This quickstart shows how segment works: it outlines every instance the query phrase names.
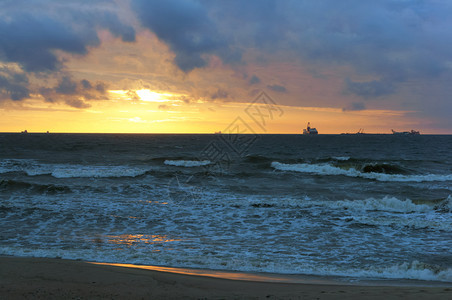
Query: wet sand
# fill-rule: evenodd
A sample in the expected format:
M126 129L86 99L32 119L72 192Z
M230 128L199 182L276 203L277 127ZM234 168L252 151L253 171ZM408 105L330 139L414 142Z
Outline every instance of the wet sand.
M273 276L257 275L241 273L216 272L217 278L199 270L187 273L185 269L163 268L141 268L96 264L86 262L57 259L6 257L0 257L0 299L7 299L386 299L452 299L452 286L397 286L351 285L336 283L319 282L311 283L283 283L278 275ZM174 273L174 269L183 271ZM237 279L224 279L224 277Z

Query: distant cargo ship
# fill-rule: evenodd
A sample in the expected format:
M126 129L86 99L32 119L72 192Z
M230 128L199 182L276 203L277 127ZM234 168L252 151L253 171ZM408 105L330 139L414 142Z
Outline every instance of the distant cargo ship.
M318 134L318 132L316 128L311 128L310 126L310 122L308 122L307 127L306 129L303 129L303 134L306 135L314 134Z
M364 135L367 133L364 133L364 129L360 128L358 132L354 133L341 133L341 135Z
M420 135L420 132L418 131L413 130L409 131L400 132L394 131L392 128L391 130L394 135Z

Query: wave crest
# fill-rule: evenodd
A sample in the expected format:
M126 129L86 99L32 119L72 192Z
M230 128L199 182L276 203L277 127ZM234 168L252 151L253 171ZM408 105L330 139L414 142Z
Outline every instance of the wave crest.
M353 201L347 200L332 202L331 206L338 208L344 208L356 210L370 210L377 211L398 212L402 213L417 212L425 212L432 211L432 207L425 204L417 204L413 203L410 199L403 200L393 197L385 197L381 199L370 198L363 200L355 200Z
M375 170L368 172L363 172L354 168L344 169L337 167L327 163L325 164L309 164L305 163L299 164L286 164L278 162L272 162L271 166L276 170L285 171L289 171L319 175L340 175L352 177L359 177L368 179L372 179L380 181L409 182L420 182L443 181L452 181L452 174L434 174L416 175L394 174L379 173Z
M371 270L367 271L362 271L360 275L363 275L369 277L378 277L396 279L405 279L424 280L435 281L452 282L452 268L442 268L436 265L429 264L417 261L414 261L410 263L404 263L384 268Z
M127 177L136 177L145 174L150 171L150 168L135 166L137 167L129 166L110 166L82 165L60 164L45 164L32 160L7 160L0 162L0 173L17 172L24 172L29 176L50 175L56 178L87 178L94 177L92 178Z

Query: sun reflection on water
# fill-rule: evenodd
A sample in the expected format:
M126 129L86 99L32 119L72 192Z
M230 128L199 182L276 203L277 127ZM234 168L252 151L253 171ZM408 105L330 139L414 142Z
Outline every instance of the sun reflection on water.
M233 280L264 282L296 283L313 284L334 285L338 283L330 279L311 276L293 275L288 275L264 273L249 273L229 271L198 269L180 268L160 266L124 264L112 263L88 262L88 263L96 265L115 267L131 268L179 274L197 276L219 278ZM342 281L341 284L345 284Z
M159 201L154 201L142 200L141 202L148 204L156 204L167 205L168 203L169 202Z
M183 241L183 239L171 238L166 235L157 235L135 234L123 234L121 235L110 235L106 236L108 240L107 242L112 244L121 245L133 246L134 245L141 244L162 245L166 243L174 242Z

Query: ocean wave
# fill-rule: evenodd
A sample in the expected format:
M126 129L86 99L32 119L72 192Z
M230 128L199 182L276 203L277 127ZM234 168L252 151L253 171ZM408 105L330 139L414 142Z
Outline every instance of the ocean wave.
M210 164L212 163L208 160L199 161L189 160L166 160L165 159L164 164L173 166L186 167L194 167L205 166Z
M447 212L451 213L452 211L452 195L449 195L446 199L435 206L435 210L442 212Z
M49 184L39 184L13 180L2 180L0 183L0 190L5 191L21 191L26 190L38 193L47 194L66 193L70 193L71 191L70 187L65 186Z
M383 226L395 228L399 228L400 230L404 230L408 228L415 229L420 229L437 230L447 232L452 232L452 225L450 217L433 213L421 214L413 213L415 214L391 215L382 216L374 215L370 215L350 216L348 220L350 223L351 219L355 223L368 226Z
M351 209L351 210L372 211L377 211L396 212L400 213L421 212L427 212L432 211L435 207L424 204L417 204L413 203L410 199L402 200L395 197L385 197L381 199L370 198L362 200L354 200L332 201L328 201L328 207Z
M123 166L91 166L74 165L70 166L63 166L57 167L52 171L51 176L58 178L109 178L130 177L135 177L143 175L147 173L151 169L146 169L133 167ZM32 176L34 172L27 172L28 175ZM35 174L39 176L39 172Z
M76 165L68 164L48 164L42 163L32 160L20 160L5 160L0 162L0 173L17 172L24 172L29 176L50 175L56 178L87 178L91 177L96 178L123 177L135 177L143 175L150 171L150 168L145 167L119 166Z
M435 201L418 203L409 199L402 200L395 197L388 196L381 198L370 198L358 200L347 200L333 201L329 200L319 201L306 196L302 199L298 199L291 197L264 199L261 197L250 198L248 203L250 207L259 208L271 208L276 207L278 210L296 207L315 216L320 215L334 215L340 222L341 226L356 225L392 227L397 228L409 228L439 230L448 232L452 232L452 198L450 194L447 198L439 202ZM242 202L237 201L233 203L237 205Z
M399 228L410 228L423 229L428 228L433 230L452 231L451 215L448 213L452 205L450 202L451 195L438 204L417 204L409 199L403 200L393 197L385 197L381 199L371 198L361 200L325 201L320 203L322 206L335 209L344 209L349 212L341 218L351 224L355 223L370 226L391 226Z
M374 267L367 270L356 270L355 274L361 277L376 278L399 279L409 279L418 280L433 281L452 282L452 268L443 268L439 266L431 264L424 263L419 261L414 261L412 262L407 262L400 264L381 268Z
M36 165L38 163L34 160L28 159L5 159L0 161L0 174L2 174L12 172L16 172L23 171L24 169L32 167Z
M373 171L366 172L360 171L354 168L344 169L327 163L323 164L309 164L305 163L299 164L286 164L278 162L272 162L271 166L276 170L285 171L289 171L313 174L318 175L340 175L352 177L357 177L382 181L407 182L421 182L444 181L452 181L452 174L431 174L417 175L395 174L391 174L381 173Z
M15 246L1 246L0 255L13 255L21 257L40 257L72 259L81 259L89 261L116 263L132 263L140 265L169 265L175 267L224 270L229 271L256 272L282 274L325 276L339 276L345 278L349 278L355 282L357 278L361 280L380 280L384 279L401 280L417 280L429 282L441 282L448 283L452 282L452 268L426 263L418 260L385 266L371 266L367 268L360 268L343 266L323 265L301 263L295 264L289 264L282 262L265 261L253 259L246 255L241 259L216 259L211 256L197 257L184 256L184 258L159 255L149 255L149 250L144 253L139 251L131 253L104 251L100 249L96 251L79 249L65 250L54 248L44 249L40 248L31 250Z
M246 264L243 266L234 266L234 269L241 271L268 272L283 274L307 274L321 276L337 276L372 280L379 279L417 280L443 282L452 282L452 268L437 266L439 265L425 263L416 260L411 262L407 262L386 266L371 266L368 268L352 268L332 266L301 266L293 267L269 265L265 268L260 269L251 267Z
M331 157L335 160L340 161L347 161L351 159L349 156L338 156L336 157Z
M383 163L374 163L372 164L365 164L360 170L364 173L372 173L393 174L397 174L404 175L409 173L409 171L399 166L391 164Z

